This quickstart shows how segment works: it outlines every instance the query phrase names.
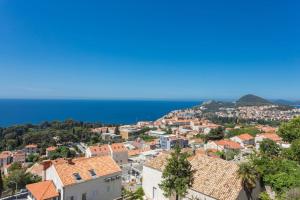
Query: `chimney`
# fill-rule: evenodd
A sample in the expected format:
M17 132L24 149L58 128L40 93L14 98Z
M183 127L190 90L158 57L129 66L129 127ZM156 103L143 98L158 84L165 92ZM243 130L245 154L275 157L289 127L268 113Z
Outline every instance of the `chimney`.
M49 160L44 160L46 161L41 162L42 167L43 165L42 175L42 179L43 181L46 180L46 171L52 164L53 163Z

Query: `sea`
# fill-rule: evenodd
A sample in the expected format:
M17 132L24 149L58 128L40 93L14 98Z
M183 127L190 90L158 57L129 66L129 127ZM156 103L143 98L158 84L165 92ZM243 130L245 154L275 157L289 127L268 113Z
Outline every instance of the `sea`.
M0 127L5 127L22 124L37 124L44 121L63 120L70 119L87 122L99 122L107 124L132 124L143 120L152 121L159 118L173 110L188 108L201 104L201 101L174 101L152 100L37 100L5 99L0 99Z

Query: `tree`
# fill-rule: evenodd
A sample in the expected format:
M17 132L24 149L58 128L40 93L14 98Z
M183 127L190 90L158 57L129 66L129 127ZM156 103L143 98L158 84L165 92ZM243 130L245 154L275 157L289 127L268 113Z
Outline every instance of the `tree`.
M220 126L218 128L214 129L212 129L206 137L207 140L218 140L223 139L225 135L224 132L224 128Z
M300 163L300 139L296 139L298 140L294 140L291 145L290 150L291 154L289 155L291 155L291 159L297 161L298 161L299 165Z
M260 147L260 152L266 155L267 156L278 157L281 151L281 150L280 146L277 144L272 140L268 139L265 139L261 142Z
M282 123L278 131L279 135L283 138L283 140L291 143L293 140L300 139L300 117L297 117L293 119L286 123Z
M252 163L248 162L246 163L241 163L239 167L238 173L239 179L240 177L242 181L242 185L247 195L248 200L252 199L252 192L255 187L256 187L256 183L258 179L258 173L255 166Z
M167 197L175 196L177 200L180 198L178 197L183 197L187 194L187 189L192 186L193 182L193 172L192 167L190 163L187 159L188 158L188 154L186 153L182 153L180 147L176 144L175 150L171 153L171 157L168 160L162 175L163 180L159 186L163 191L164 192L164 196Z
M7 187L13 191L13 193L17 190L15 189L20 189L25 188L26 185L32 183L38 182L41 181L41 178L30 173L28 173L23 169L19 169L11 172L7 178L6 176L5 182Z

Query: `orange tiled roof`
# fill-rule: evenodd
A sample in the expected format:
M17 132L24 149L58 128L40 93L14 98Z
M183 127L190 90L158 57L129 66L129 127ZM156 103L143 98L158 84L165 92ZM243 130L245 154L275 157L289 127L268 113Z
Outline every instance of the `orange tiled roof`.
M263 138L272 140L276 142L278 142L282 140L282 138L276 134L274 133L265 133L263 134L257 135Z
M3 159L8 157L12 155L13 154L9 151L4 151L0 153L0 159Z
M109 145L103 145L99 146L90 146L89 148L92 154L101 154L101 153L109 155L110 154L110 150Z
M35 164L31 166L31 167L26 170L26 172L29 172L35 175L37 175L41 177L43 176L43 165L38 163L35 163Z
M54 151L58 148L57 147L51 146L47 148L46 151Z
M225 147L225 146L230 149L240 149L242 148L240 144L236 142L229 140L226 139L222 140L214 141L216 145L217 144L218 146L222 146Z
M37 148L37 145L35 144L29 144L24 147L26 148Z
M89 170L94 170L94 173L95 171L97 177L104 176L115 173L120 172L122 172L120 168L113 159L109 156L103 156L99 157L83 158L74 159L70 161L65 160L65 162L59 161L61 162L53 163L58 175L64 186L73 184L77 183L76 179L74 177L73 173L78 173L83 181L85 181L93 179L93 178L90 173Z
M122 144L124 143L114 143L110 145L113 152L118 152L127 151L127 148Z
M242 141L254 139L254 137L249 134L245 133L246 134L242 134L236 137L239 137Z
M242 188L241 180L239 178L237 172L239 168L237 164L217 158L213 158L205 155L198 154L188 159L192 166L192 169L195 170L194 177L194 181L191 189L198 192L202 193L215 199L224 200L236 200L238 197ZM169 157L169 154L163 153L157 157L153 159L146 162L145 166L147 166L160 171L163 171Z
M37 200L45 200L60 196L55 187L55 186L52 181L43 181L41 182L35 183L27 185L26 186L26 187L29 191L34 197Z

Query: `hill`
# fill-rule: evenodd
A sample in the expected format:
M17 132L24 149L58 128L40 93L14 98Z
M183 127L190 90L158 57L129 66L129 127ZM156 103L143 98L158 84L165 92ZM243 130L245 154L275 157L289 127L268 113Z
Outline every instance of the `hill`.
M268 105L272 105L273 103L263 98L257 96L255 95L250 94L243 96L239 99L236 101L236 105L237 107L246 106L259 106Z
M203 106L206 110L206 111L210 112L214 112L219 111L220 108L222 107L231 108L229 107L234 107L234 103L230 102L226 102L220 101L211 100L211 101L204 102L201 106Z

